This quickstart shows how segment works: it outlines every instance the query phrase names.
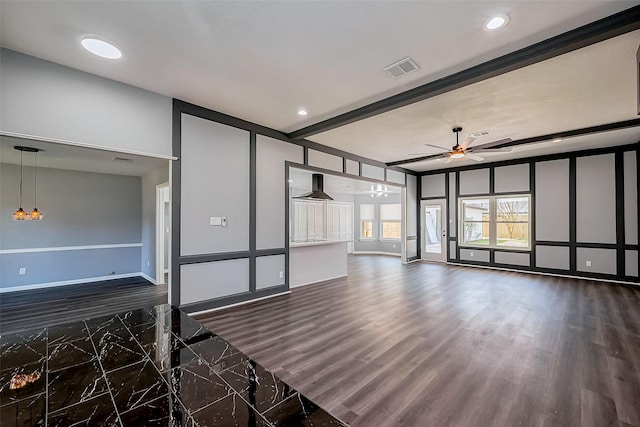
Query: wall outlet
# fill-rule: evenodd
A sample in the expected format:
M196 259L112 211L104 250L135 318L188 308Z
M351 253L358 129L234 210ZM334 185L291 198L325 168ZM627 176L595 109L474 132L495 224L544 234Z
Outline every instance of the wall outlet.
M393 248L395 249L396 248L396 244L393 244Z
M472 250L470 253L471 258L472 257L474 256L474 252Z
M25 275L26 273L26 269L25 267L21 267L20 269L19 267L19 274L21 275Z
M282 271L279 272L279 277L280 279L284 278L284 272Z
M148 260L147 263L147 267L150 267L150 260Z
M589 260L586 261L586 266L589 267L593 266L592 265L592 262Z
M108 274L112 275L115 275L115 271L112 271Z

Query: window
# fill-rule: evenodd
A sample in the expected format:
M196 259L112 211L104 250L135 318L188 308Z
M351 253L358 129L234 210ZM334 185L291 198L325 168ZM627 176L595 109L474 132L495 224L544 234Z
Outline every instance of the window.
M530 220L529 213L530 195L517 195L515 196L498 196L475 198L460 198L460 227L461 245L472 246L483 246L497 248L530 249Z
M381 204L380 207L381 233L381 240L401 240L401 204Z
M292 241L305 241L322 240L326 239L325 226L325 203L320 201L294 200L294 207L293 236Z
M372 239L374 238L373 233L374 211L374 204L360 204L360 240Z

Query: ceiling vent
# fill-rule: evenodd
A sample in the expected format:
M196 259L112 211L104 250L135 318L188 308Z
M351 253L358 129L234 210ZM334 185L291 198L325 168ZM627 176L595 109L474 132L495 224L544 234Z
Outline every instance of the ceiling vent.
M398 79L403 77L407 75L420 69L420 68L415 62L412 58L408 57L399 61L384 68L384 70L390 74L394 79Z
M470 134L471 137L476 138L476 139L490 134L490 131L487 130L483 131L477 132Z

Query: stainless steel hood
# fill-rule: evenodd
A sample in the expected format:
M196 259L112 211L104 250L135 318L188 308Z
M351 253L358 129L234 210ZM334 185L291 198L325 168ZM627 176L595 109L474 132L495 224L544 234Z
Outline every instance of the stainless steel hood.
M293 198L298 199L305 199L328 200L333 200L333 198L326 194L323 190L323 174L312 174L312 191L295 197Z

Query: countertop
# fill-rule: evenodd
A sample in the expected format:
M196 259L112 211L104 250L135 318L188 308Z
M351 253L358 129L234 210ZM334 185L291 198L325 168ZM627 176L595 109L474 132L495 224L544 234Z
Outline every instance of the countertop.
M343 243L353 242L353 240L313 240L311 241L306 241L290 242L290 248L301 247L311 246L326 245L334 244Z

